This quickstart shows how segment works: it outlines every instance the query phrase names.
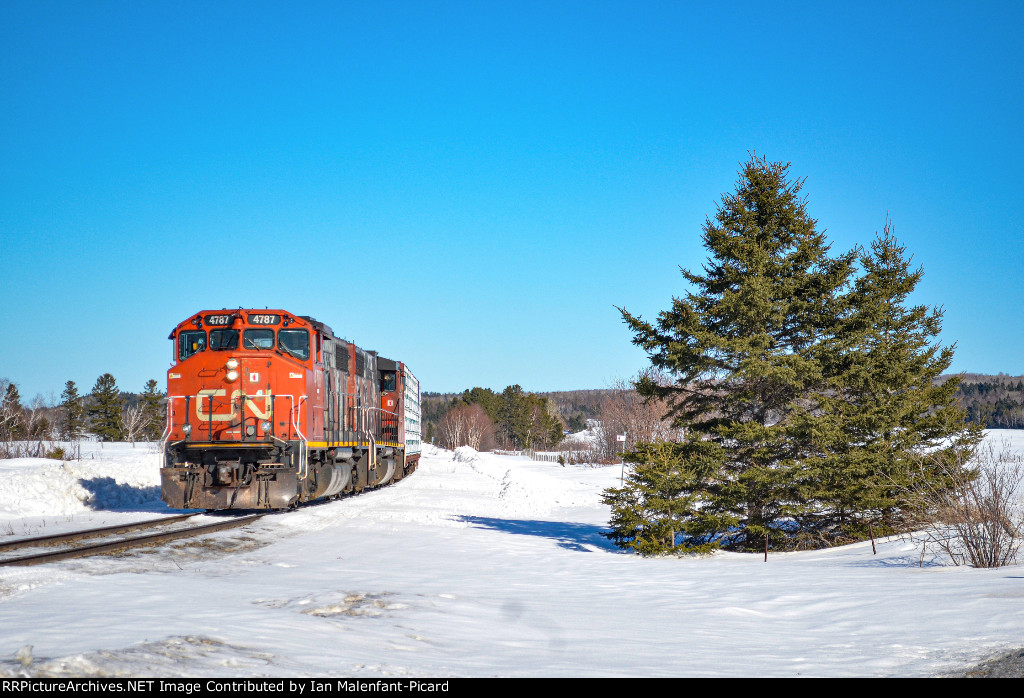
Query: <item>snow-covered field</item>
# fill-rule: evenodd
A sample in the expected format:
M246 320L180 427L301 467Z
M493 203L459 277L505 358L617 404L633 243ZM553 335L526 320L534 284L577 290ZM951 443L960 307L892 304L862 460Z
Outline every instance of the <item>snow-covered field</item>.
M366 676L901 676L951 673L1005 650L1024 646L1024 568L985 570L944 566L906 540L885 540L873 556L870 542L827 551L760 556L723 553L704 558L645 559L617 551L599 534L608 518L599 493L619 479L620 467L562 466L463 450L427 450L418 473L390 488L265 518L256 524L167 548L24 568L0 568L0 675L144 676ZM0 541L172 513L159 501L159 455L153 445L84 445L82 460L65 463L36 459L0 460ZM989 438L1008 439L1024 451L1024 433L992 432Z

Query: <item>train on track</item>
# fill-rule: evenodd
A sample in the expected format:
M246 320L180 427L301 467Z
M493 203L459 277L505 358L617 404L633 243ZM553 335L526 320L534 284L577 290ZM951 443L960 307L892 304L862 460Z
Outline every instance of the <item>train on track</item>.
M175 355L167 382L167 425L164 435L160 496L169 506L182 509L286 509L308 501L334 497L394 482L415 471L421 451L419 382L404 363L381 357L338 337L322 322L279 309L202 310L180 323L171 332Z

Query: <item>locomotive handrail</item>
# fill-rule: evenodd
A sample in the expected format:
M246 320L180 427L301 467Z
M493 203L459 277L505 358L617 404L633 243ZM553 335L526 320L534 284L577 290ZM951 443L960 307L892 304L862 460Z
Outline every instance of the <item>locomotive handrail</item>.
M162 448L166 462L166 450L171 431L173 424L174 410L173 401L176 399L185 399L192 396L177 395L173 396L169 395L167 398L167 423L162 441ZM183 441L178 441L170 445L175 445ZM186 406L186 416L188 408Z
M170 408L170 398L168 398L168 407L165 428L161 436L160 442L161 444L161 451L164 455L164 462L166 462L166 455L167 441L170 435L171 429L173 423L172 418L172 411Z
M391 411L378 407L367 407L363 409L367 412L377 412L381 413L381 418L379 422L381 436L385 437L385 426L393 426L394 432L392 442L398 442L398 437L399 417L397 411ZM386 438L381 439L386 441L390 439Z
M298 405L293 404L292 417L293 415L293 427L300 440L299 467L299 471L298 478L305 480L308 476L308 440L301 430L298 417L302 402L306 400L308 396L304 395L299 397ZM288 398L294 399L292 395Z
M188 441L190 437L172 443L168 442L176 414L175 401L186 400L185 423L190 424L190 401L196 400L198 421L207 423L209 442L213 443L213 421L228 421L236 417L239 419L239 441L245 441L245 407L251 400L270 398L270 412L276 413L276 399L287 399L290 404L288 410L291 426L299 443L298 466L298 477L303 480L309 477L309 439L303 430L301 422L301 409L303 402L308 401L308 395L279 394L265 395L238 395L222 402L231 406L231 415L217 415L225 419L214 419L213 404L222 404L215 394L203 391L194 395L172 395L167 397L168 410L166 427L161 442L166 457L166 447ZM384 441L398 442L399 413L375 406L364 406L348 404L348 408L355 418L354 422L347 425L348 429L362 434L369 446L369 456L371 463L375 462L378 436ZM267 433L268 437L278 442L286 443L274 433ZM203 412L203 398L207 398L206 412ZM344 397L355 399L355 395L346 393ZM385 433L385 427L391 428L394 433Z
M244 413L246 401L259 397L271 399L271 411L274 412L275 401L280 398L288 399L290 403L289 411L291 424L299 440L299 467L300 477L304 478L308 476L308 440L301 428L300 410L302 402L309 397L305 395L297 396L290 394L274 394L263 396L255 396L243 395L241 404L239 441L243 440L245 417ZM170 445L176 445L188 440L188 438L167 444L174 421L175 409L174 400L186 400L185 423L190 424L188 403L194 398L197 402L197 413L201 407L201 398L208 397L210 401L209 411L206 415L207 419L199 419L209 423L209 442L213 442L212 430L213 422L213 395L208 393L204 395L198 393L194 395L175 395L167 397L168 410L167 423L162 441L162 447L166 456L166 448ZM274 434L270 432L269 438L285 443ZM232 413L229 417L234 417L234 406L232 406ZM228 404L234 404L234 400L228 400Z

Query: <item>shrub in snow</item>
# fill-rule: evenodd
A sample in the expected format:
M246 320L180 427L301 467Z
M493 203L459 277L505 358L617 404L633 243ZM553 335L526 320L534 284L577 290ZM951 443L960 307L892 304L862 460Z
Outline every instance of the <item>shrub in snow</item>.
M479 458L479 452L469 446L462 446L457 448L456 448L453 454L453 460L466 463L474 461Z
M909 536L922 545L922 557L929 546L940 549L954 565L990 568L1016 563L1024 537L1024 456L1014 452L1006 442L998 449L990 442L979 448L971 462L966 464L955 459L943 458L941 454L931 454L921 459L909 474L911 496L915 499L922 516L920 523L921 530Z

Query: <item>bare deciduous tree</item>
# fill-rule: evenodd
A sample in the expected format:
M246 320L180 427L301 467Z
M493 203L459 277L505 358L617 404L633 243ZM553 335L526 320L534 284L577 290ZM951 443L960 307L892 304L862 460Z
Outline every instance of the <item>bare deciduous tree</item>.
M467 423L466 432L467 445L477 450L480 450L486 439L493 435L494 429L493 423L482 406L475 403L467 407L466 414L466 419Z
M133 406L124 407L120 419L122 432L125 438L132 443L133 447L136 440L143 435L150 422L150 418L146 413L143 405L140 403Z
M646 399L637 393L633 386L639 380L645 377L657 383L671 383L671 378L648 367L628 383L620 378L612 384L613 394L605 401L601 411L601 438L598 448L602 458L613 459L616 453L633 449L637 443L672 442L679 440L679 432L672 427L670 420L666 416L670 408L665 400L655 399ZM615 437L625 433L625 442L618 442Z
M493 434L494 424L481 405L474 403L469 405L458 405L450 409L442 419L439 426L439 442L442 447L452 449L467 445L479 451L483 443Z
M24 410L23 422L25 427L25 431L28 439L41 441L52 439L53 425L48 416L52 408L41 395L37 395L33 400L30 407Z

